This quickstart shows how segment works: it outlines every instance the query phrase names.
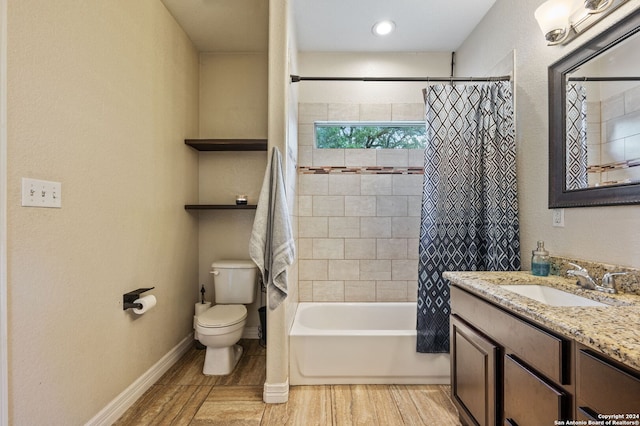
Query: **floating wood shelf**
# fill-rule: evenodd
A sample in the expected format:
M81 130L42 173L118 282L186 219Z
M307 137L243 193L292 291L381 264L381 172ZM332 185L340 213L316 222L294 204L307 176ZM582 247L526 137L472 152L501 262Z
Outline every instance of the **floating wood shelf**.
M211 204L189 204L185 206L185 210L254 210L258 207L255 205L237 205L233 204L229 205Z
M185 139L185 144L186 144L199 151L267 151L267 139Z

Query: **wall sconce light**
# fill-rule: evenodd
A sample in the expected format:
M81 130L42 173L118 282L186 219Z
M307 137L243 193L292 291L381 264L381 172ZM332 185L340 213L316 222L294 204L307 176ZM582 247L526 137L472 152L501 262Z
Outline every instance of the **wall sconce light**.
M565 44L576 37L581 33L628 0L548 0L535 10L535 17L549 45Z

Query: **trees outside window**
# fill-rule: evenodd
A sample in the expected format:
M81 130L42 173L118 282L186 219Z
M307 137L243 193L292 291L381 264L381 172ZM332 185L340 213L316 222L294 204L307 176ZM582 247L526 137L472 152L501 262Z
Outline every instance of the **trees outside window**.
M425 147L426 141L426 131L424 122L390 122L386 123L376 122L315 122L316 148L323 149L329 148L340 149L421 149Z

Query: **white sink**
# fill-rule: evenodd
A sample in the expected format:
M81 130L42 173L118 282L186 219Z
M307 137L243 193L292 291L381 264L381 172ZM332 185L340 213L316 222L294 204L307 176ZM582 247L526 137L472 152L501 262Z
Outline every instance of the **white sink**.
M548 305L555 306L609 306L609 305L554 288L540 285L503 285L499 287Z

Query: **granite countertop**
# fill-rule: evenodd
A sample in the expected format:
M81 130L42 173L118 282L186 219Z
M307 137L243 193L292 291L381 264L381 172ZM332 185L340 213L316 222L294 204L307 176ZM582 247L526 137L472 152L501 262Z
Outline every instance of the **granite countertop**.
M603 353L635 369L640 371L640 295L620 293L611 295L591 290L585 290L577 286L575 280L557 276L540 277L534 276L528 271L515 272L446 272L442 275L454 284L482 298L533 321L549 329ZM500 285L539 284L555 288L608 304L603 307L564 307L551 306L500 288Z

